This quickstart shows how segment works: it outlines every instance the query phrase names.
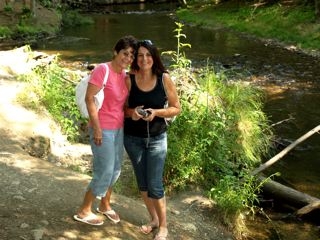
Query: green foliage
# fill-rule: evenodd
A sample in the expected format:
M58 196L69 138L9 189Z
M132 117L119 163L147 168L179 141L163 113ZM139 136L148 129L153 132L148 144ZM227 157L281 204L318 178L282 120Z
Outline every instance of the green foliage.
M219 78L212 70L206 69L201 80L198 75L198 82L202 82L201 88L196 90L191 97L186 98L181 95L182 112L170 128L169 131L170 148L174 149L174 152L169 151L168 155L169 160L167 164L168 174L166 178L170 185L177 187L183 187L191 183L196 184L200 184L206 188L210 188L217 183L218 179L226 175L239 175L243 169L250 169L260 163L261 157L268 152L269 141L271 136L268 126L267 118L261 109L263 96L259 90L245 85L240 82L228 82L227 80ZM172 173L174 177L170 176Z
M10 31L5 30L4 27L0 27L0 37L4 38L21 39L29 39L36 38L40 35L48 35L56 33L60 28L60 22L61 16L57 12L57 25L50 25L43 22L38 22L36 17L33 16L29 8L25 7L22 10L22 14L19 15L19 20L18 24L8 27ZM77 10L63 10L62 13L62 24L65 26L77 26L87 24L93 24L93 19L84 15L79 14ZM53 7L57 10L62 10L62 9L62 5L58 4L54 4L53 2L49 1L41 1L48 7Z
M31 12L30 8L29 8L25 6L22 8L22 14L27 16L31 16L32 13Z
M258 183L254 177L244 173L243 177L240 181L238 177L227 175L220 179L216 186L210 190L209 194L217 203L219 207L225 211L226 215L230 216L239 214L242 210L249 209L253 213L255 212L254 205L259 201L257 195L261 189L261 184Z
M182 50L187 47L190 48L191 48L191 44L181 42L181 38L186 38L186 35L182 33L183 24L178 22L174 22L177 26L177 28L173 31L177 33L176 34L175 36L177 40L177 50L175 51L167 51L160 53L163 55L165 54L170 55L172 56L172 60L173 62L172 67L175 68L187 68L191 66L191 60L187 59L184 52Z
M45 7L48 8L61 9L62 7L61 1L57 0L39 0L40 4Z
M227 27L242 32L250 33L263 38L273 38L288 44L295 44L300 48L313 50L312 49L320 50L320 25L315 23L316 20L313 8L307 5L295 5L289 6L277 4L255 7L252 5L245 4L241 5L231 2L217 5L208 5L201 7L179 9L177 12L178 17L183 20L189 22L202 26L219 27Z
M16 26L16 31L15 29L14 35L21 37L27 38L33 36L37 35L38 31L38 29L30 25L21 24L23 23L21 21L20 24Z
M77 10L67 10L69 11L65 11L62 16L62 24L65 26L77 26L89 24L93 24L93 20L90 18L80 14L79 13Z
M202 188L208 192L208 196L215 201L225 217L224 222L230 226L234 226L240 214L248 209L254 214L254 207L258 200L258 195L261 187L249 173L261 162L262 157L268 154L272 134L269 128L268 121L262 110L263 96L261 91L251 86L246 85L241 82L232 82L223 78L224 74L215 74L213 70L208 68L201 74L192 77L201 85L197 88L192 89L192 94L184 92L180 97L182 112L168 130L168 155L165 167L165 180L168 191L175 189L184 189L190 185L194 185ZM176 72L170 73L174 76Z
M253 176L249 174L244 171L242 171L238 177L227 175L220 179L216 186L209 190L209 194L218 204L219 207L224 210L227 216L234 216L245 210L249 210L253 215L256 211L256 205L259 201L258 196L261 192L262 186L274 176L279 176L279 172L274 174L262 181Z
M182 65L177 55L185 57L181 52L184 45L180 45L178 40L178 49L175 55L176 63L172 65L173 69L171 74L179 88L180 101L182 106L182 112L168 130L169 147L165 170L165 179L167 190L184 188L190 184L200 186L208 191L208 195L215 200L227 215L235 215L247 208L253 209L253 205L256 201L260 186L256 184L255 179L249 173L255 166L261 162L261 158L268 153L272 133L269 127L267 118L262 110L264 100L262 91L241 81L229 81L224 72L215 73L214 68L209 66L203 69L198 70L196 75L186 65ZM178 35L182 36L180 31Z
M24 105L33 109L38 109L39 105L43 105L47 109L54 119L61 126L63 133L67 136L69 141L77 141L79 137L79 125L85 120L81 118L75 102L75 85L72 81L80 78L78 75L68 72L58 65L58 58L55 58L50 64L46 65L37 66L31 74L24 76L24 79L30 83L27 87L31 88L26 92L34 94L28 94L28 96L20 96L20 101L22 101Z
M4 7L4 11L7 12L12 12L13 10L12 6L8 4L9 5L5 5Z
M0 38L6 38L12 35L12 30L10 28L6 27L4 27L0 26Z

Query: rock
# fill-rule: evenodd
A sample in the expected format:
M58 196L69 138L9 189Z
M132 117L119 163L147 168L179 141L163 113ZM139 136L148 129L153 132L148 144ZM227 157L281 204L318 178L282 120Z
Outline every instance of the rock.
M20 228L28 228L30 226L26 223L22 223L20 226Z
M64 236L67 237L63 239L77 239L77 234L70 231L68 231L64 233Z
M25 201L26 200L23 196L17 195L13 197L13 199L22 200L20 201Z
M50 224L49 223L47 220L42 220L41 223L46 226Z
M170 212L176 215L179 215L180 213L180 211L173 209L172 208Z
M188 231L195 232L197 231L197 228L194 224L190 223L186 223L182 225L182 228Z
M44 232L44 229L34 229L36 230L32 230L33 236L34 236L34 240L41 240L43 236Z
M48 137L40 136L33 136L35 137L31 137L28 142L24 147L25 150L32 156L39 158L43 158L47 156L50 151L50 140Z

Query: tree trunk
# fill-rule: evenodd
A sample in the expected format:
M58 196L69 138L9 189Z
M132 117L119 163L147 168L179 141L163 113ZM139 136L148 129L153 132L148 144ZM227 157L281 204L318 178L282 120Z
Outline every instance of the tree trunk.
M314 197L304 193L298 191L289 187L285 186L270 179L266 180L266 178L261 176L257 177L261 182L265 182L262 188L264 192L271 195L275 198L278 199L287 204L297 208L301 208L295 213L299 216L310 212L315 209L320 208L320 199Z
M302 208L297 211L296 215L299 216L306 214L316 209L319 209L320 207L320 201L315 201L317 202L313 202Z
M279 160L284 156L296 146L314 134L320 131L320 125L319 125L308 132L292 143L275 156L254 170L253 170L251 174L254 175L258 174L259 173L269 167L273 164Z

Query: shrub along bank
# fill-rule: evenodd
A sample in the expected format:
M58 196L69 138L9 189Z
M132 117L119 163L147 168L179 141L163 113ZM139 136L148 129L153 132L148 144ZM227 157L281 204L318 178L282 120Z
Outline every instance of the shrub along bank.
M286 44L294 45L297 49L301 49L308 52L320 51L320 24L316 20L313 6L305 4L305 2L292 1L270 4L272 3L256 4L252 2L224 2L220 4L208 4L198 3L187 8L182 8L177 11L178 18L183 21L201 26L210 27L226 27L241 32L256 36L265 39L271 39Z
M0 45L2 41L9 44L7 45L18 46L27 44L31 44L39 39L50 37L57 35L61 29L61 27L68 26L76 26L86 24L92 24L93 20L85 16L79 14L77 10L70 9L67 5L58 4L48 1L41 1L37 2L36 8L35 12L32 12L29 7L23 5L22 1L17 1L13 2L9 2L8 4L0 3Z
M183 50L188 44L181 42L183 35L182 30L183 24L177 24L177 51L168 52L172 57L171 76L175 79L181 101L183 111L169 127L168 159L167 159L164 179L168 193L193 186L204 189L209 197L216 201L219 208L222 212L222 220L236 232L240 232L237 223L242 211L249 209L253 210L259 191L259 186L249 172L260 163L262 159L268 152L272 135L268 125L268 121L262 110L263 104L263 95L260 90L242 83L241 79L230 81L225 73L216 73L212 65L193 71L191 67L191 61L185 57ZM80 126L87 120L81 118L75 103L74 90L75 84L80 78L79 73L63 67L57 57L48 65L42 65L35 68L33 72L21 78L30 83L26 92L31 93L26 96L20 96L20 100L25 106L37 109L43 104L60 125L70 141L79 141Z

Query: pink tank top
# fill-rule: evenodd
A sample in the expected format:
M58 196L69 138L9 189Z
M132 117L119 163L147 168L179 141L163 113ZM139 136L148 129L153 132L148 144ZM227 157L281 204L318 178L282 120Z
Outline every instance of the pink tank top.
M125 81L126 74L124 70L120 73L116 73L112 68L110 62L108 62L109 74L106 85L104 89L104 101L101 108L98 113L100 125L102 129L107 129L112 130L122 128L124 123L124 105L128 95L128 90L126 86ZM105 64L100 64L96 66L91 75L90 83L102 88L103 82L104 77L106 72ZM89 121L89 126L91 125Z

